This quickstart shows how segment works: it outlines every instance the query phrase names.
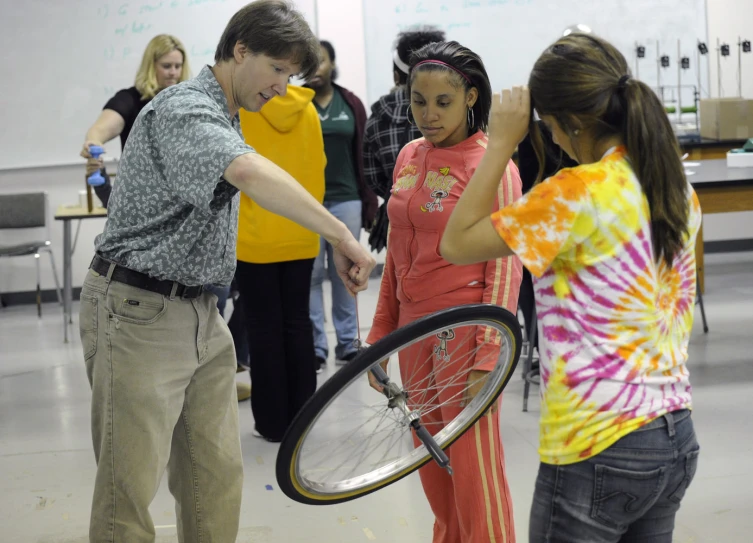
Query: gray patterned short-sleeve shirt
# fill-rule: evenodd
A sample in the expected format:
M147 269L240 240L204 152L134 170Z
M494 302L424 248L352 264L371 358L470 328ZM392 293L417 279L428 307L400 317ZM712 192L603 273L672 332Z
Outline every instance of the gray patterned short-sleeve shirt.
M166 279L192 286L212 283L228 285L235 271L239 197L237 189L222 178L223 172L236 157L254 150L244 142L238 116L230 117L226 98L211 69L206 65L196 78L162 90L141 112L130 134L120 162L108 208L108 217L104 232L95 239L96 251L103 257L116 263L159 279Z

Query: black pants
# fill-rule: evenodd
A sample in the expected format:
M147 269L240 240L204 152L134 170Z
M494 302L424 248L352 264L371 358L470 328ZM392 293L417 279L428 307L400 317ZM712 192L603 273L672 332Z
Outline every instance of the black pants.
M524 322L526 329L526 333L530 333L530 325L533 317L535 306L534 290L531 273L523 266L523 273L519 296L519 307L520 307L524 317ZM537 334L533 347L538 348L538 336Z
M242 303L239 294L234 301L233 308L231 316L228 322L228 327L232 336L235 347L237 361L239 366L249 367L249 355L248 351L247 326ZM237 280L234 278L232 289L237 290Z
M268 439L276 441L281 440L287 428L303 405L314 394L316 387L316 370L312 326L309 314L310 285L314 259L267 264L252 264L238 261L236 279L247 327L252 388L251 405L257 431Z

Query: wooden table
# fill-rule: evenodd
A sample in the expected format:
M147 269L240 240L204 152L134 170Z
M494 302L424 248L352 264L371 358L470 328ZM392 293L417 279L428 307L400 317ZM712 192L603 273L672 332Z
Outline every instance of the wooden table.
M689 179L695 190L699 199L703 214L753 211L753 167L739 168L728 168L726 159L712 159L684 165ZM702 226L696 241L696 254L697 270L701 292L704 292L704 265L703 232Z
M68 344L68 332L69 324L72 323L72 263L73 249L71 241L71 221L76 220L99 218L106 218L108 212L103 208L94 208L90 213L87 208L76 205L77 206L61 206L57 209L54 219L63 221L63 284L64 326L64 342Z

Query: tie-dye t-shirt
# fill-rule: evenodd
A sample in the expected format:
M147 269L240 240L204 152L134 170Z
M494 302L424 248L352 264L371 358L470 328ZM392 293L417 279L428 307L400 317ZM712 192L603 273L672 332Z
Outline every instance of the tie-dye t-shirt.
M653 257L648 203L622 147L610 150L600 162L565 170L541 183L520 200L491 215L496 230L534 276L541 351L541 388L540 455L543 463L564 464L578 462L600 453L625 435L668 412L691 407L691 389L686 364L696 291L696 271L694 244L701 220L700 206L692 188L688 183L689 206L688 235L681 253L677 255L671 268Z

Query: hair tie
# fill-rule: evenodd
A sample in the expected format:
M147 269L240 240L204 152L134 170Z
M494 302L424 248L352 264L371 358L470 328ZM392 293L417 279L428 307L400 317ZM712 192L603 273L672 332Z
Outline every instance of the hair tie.
M458 69L451 65L439 60L428 59L419 62L414 65L412 69L414 69L424 64L435 64L444 66L454 71L463 77L467 81L469 85L474 86L471 80L468 76Z
M627 82L631 79L630 75L626 74L626 75L621 76L618 82L617 86L619 89L623 89L627 86Z
M409 65L404 62L399 56L398 50L396 48L393 52L393 62L402 73L408 74L410 70Z

